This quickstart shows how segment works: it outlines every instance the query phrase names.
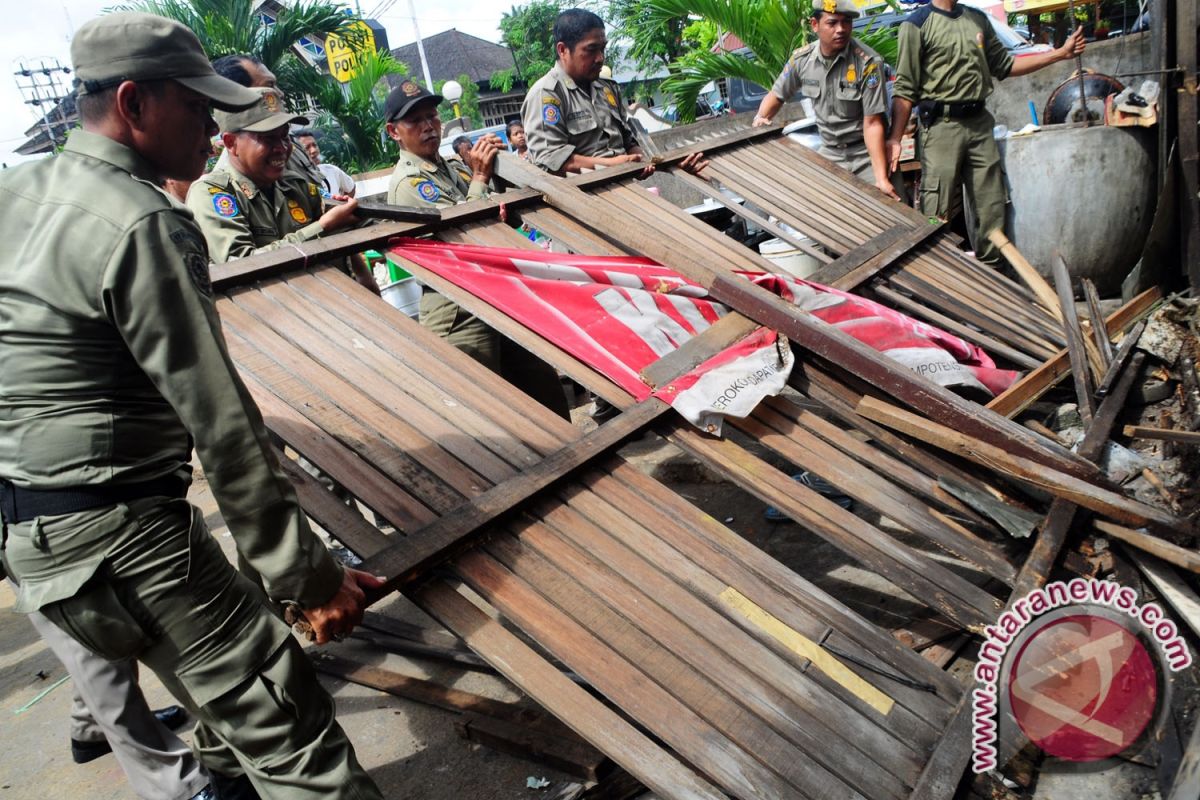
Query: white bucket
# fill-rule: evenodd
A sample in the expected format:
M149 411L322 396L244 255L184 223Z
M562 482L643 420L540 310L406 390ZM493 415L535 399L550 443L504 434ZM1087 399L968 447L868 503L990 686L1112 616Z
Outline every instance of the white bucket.
M422 287L414 278L408 277L390 284L381 289L381 294L384 300L400 311L415 319L419 313L419 304L422 293Z
M821 266L821 262L809 254L778 238L774 238L763 242L759 246L759 251L762 256L771 261L782 271L794 277L806 278L816 272Z

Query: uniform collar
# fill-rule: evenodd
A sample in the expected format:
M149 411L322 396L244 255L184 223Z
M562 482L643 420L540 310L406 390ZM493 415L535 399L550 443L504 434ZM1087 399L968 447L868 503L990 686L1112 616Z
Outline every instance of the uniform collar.
M78 128L71 132L64 148L64 152L69 152L97 159L109 163L138 178L158 186L161 179L154 167L134 150L106 136Z
M853 38L851 38L843 49L826 58L821 51L820 43L818 42L814 48L815 55L819 59L821 63L830 66L836 63L840 58L844 57L848 58L854 43Z
M444 161L440 154L434 156L434 160L428 160L402 148L398 148L400 157L406 157L413 163L423 170L433 172L438 170Z
M581 87L569 76L563 68L560 62L556 62L550 73L556 80L564 85L570 90L574 90Z
M227 151L222 151L214 168L213 172L222 171L228 173L232 181L248 200L253 198L262 190L250 179L242 174L235 168Z

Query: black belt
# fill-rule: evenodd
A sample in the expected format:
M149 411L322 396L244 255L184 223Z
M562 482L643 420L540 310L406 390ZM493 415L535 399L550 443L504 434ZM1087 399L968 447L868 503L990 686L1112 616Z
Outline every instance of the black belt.
M917 106L920 119L926 125L938 120L961 119L972 117L985 110L985 101L920 101Z
M73 513L143 498L159 496L178 498L186 496L188 484L185 479L173 476L166 476L139 483L90 485L55 489L29 489L17 486L0 478L0 512L6 524L22 523L38 517Z

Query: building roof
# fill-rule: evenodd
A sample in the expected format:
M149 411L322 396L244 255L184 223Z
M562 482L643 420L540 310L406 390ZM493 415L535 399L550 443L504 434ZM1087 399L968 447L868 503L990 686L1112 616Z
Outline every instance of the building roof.
M513 56L509 50L503 46L456 30L452 29L422 39L432 81L453 80L466 73L476 83L487 83L495 72L514 68ZM421 67L417 46L415 42L391 50L395 58L408 66L412 76L421 77Z

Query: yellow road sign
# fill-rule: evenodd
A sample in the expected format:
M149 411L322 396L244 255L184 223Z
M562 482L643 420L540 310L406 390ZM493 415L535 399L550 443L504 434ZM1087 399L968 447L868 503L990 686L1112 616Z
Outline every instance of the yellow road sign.
M334 34L327 35L325 43L325 50L330 73L340 82L345 83L356 75L360 67L361 56L375 50L374 34L366 22L359 20L349 27L356 32L349 42L345 37Z

